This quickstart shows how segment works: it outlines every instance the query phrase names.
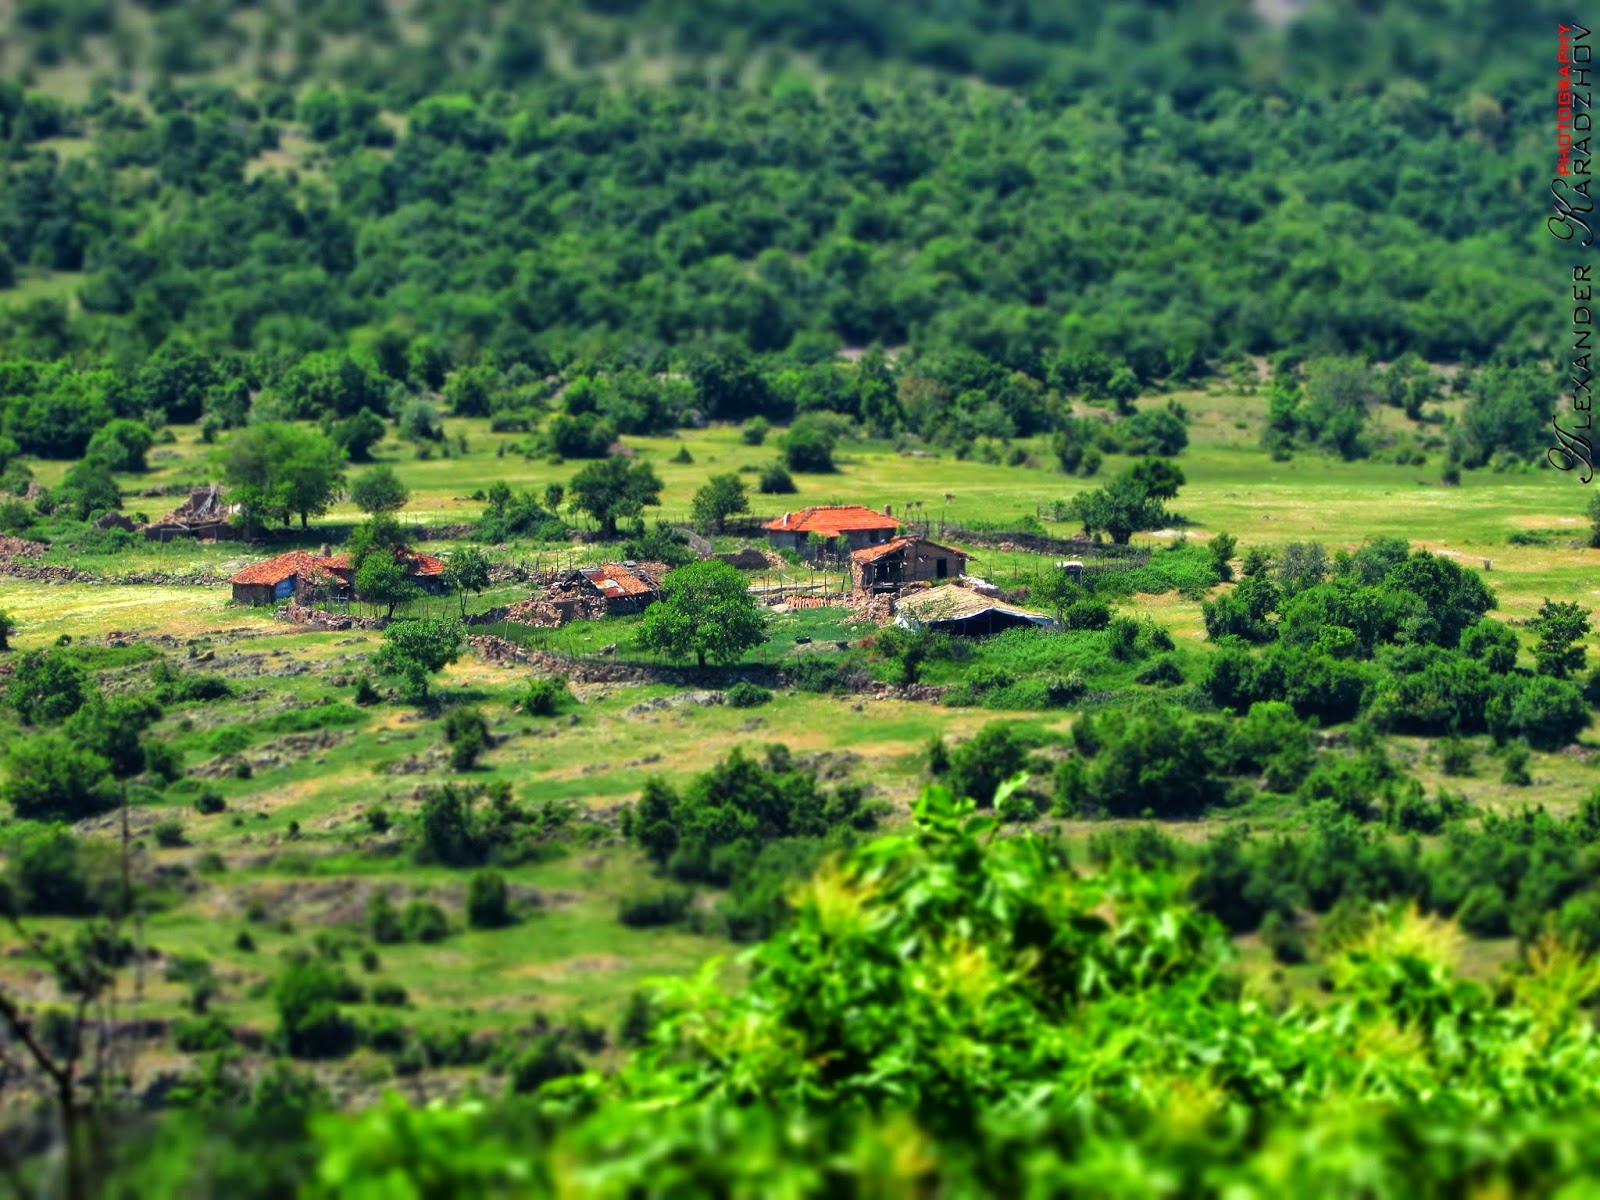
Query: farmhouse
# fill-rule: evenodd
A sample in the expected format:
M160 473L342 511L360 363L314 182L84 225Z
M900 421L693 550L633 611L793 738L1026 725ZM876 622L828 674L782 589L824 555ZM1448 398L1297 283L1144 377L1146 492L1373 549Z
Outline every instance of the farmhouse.
M942 580L964 575L970 556L963 552L913 535L853 551L850 557L853 586L856 591L887 590L908 583Z
M250 605L269 605L292 596L302 597L314 592L336 589L340 582L328 569L329 559L303 551L291 551L240 570L231 580L233 602Z
M354 586L355 573L348 554L332 556L301 551L290 551L244 569L231 578L233 600L238 604L269 605L292 596L302 600L323 596L331 598L359 599ZM443 590L444 562L436 557L399 548L394 551L396 559L406 567L408 576L426 592L437 593Z
M982 636L1024 626L1054 629L1058 623L1050 616L1029 611L967 588L946 585L900 599L894 623L915 631L921 628L963 636Z
M580 568L577 572L578 578L603 600L606 613L610 615L637 612L661 598L660 580L667 570L665 564L627 562Z
M901 523L891 516L857 505L844 506L814 506L797 513L791 512L765 526L770 544L774 549L795 551L808 559L816 557L816 544L812 539L812 534L826 542L842 542L845 550L853 551L887 542L897 534Z
M404 566L411 581L430 594L436 594L443 591L443 574L445 567L444 561L434 556L413 552L404 548L397 548L394 552L395 559ZM355 592L355 571L349 554L342 554L324 559L323 564L343 585L343 594L360 598Z

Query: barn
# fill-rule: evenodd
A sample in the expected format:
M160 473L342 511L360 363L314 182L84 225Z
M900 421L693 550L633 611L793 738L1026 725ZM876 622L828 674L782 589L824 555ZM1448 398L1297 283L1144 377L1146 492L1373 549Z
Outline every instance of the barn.
M314 598L360 599L354 588L354 572L349 554L332 556L301 551L290 551L244 569L230 579L234 603L254 606L271 605L291 597L304 601ZM394 551L396 559L405 565L408 576L426 592L436 594L444 590L443 579L445 564L440 558L400 548Z
M339 580L329 569L329 559L303 551L290 551L241 570L230 579L234 603L255 606L270 605L293 596L304 596L308 591L339 587Z
M971 557L963 551L914 536L896 538L880 545L867 547L851 552L851 569L853 586L856 591L889 590L908 583L931 582L955 578L964 574Z
M898 604L894 623L913 630L926 629L961 636L983 636L1025 626L1049 629L1057 628L1057 622L1048 615L1032 612L964 587L943 586L902 598Z

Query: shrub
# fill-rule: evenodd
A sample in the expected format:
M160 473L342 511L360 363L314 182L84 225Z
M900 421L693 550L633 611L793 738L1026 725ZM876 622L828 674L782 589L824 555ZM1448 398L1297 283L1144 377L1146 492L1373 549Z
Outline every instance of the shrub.
M339 1008L339 998L347 993L345 980L339 972L321 961L289 962L273 986L273 999L279 1015L279 1035L287 1054L299 1058L332 1058L345 1056L356 1046L357 1032L354 1023L345 1018Z
M954 748L950 755L950 766L944 781L956 798L970 798L981 808L991 807L1001 784L1024 769L1029 752L1010 724L997 722L985 726L972 738Z
M116 804L109 763L101 756L79 746L63 734L49 733L16 739L3 758L6 779L0 785L0 799L10 804L17 819L73 822L102 813Z
M467 902L467 918L469 926L480 929L494 929L509 925L513 920L505 877L499 871L485 870L474 873L469 883Z
M1074 728L1074 740L1083 756L1066 759L1058 769L1056 780L1057 802L1064 813L1102 812L1115 816L1194 816L1222 798L1223 791L1216 777L1206 727L1178 709L1159 708L1134 714L1112 712L1081 717Z
M764 417L756 416L746 422L741 431L741 436L745 445L758 446L762 444L770 430L770 424Z
M451 749L451 761L453 769L459 772L471 770L476 764L478 757L489 744L489 735L487 723L481 713L471 707L451 710L445 721L444 732Z
M1276 910L1267 913L1259 928L1259 935L1263 944L1271 951L1275 960L1283 965L1295 965L1307 960L1307 948L1299 923L1293 915Z
M555 1079L583 1073L582 1061L564 1047L560 1039L553 1035L545 1035L537 1040L534 1046L519 1056L509 1070L509 1090L514 1094L524 1094L536 1091L544 1084Z
M215 1014L197 1017L180 1016L172 1022L170 1036L174 1048L181 1052L193 1054L214 1053L228 1050L234 1043L233 1033L225 1021Z
M514 702L527 716L554 717L570 704L576 704L576 699L570 690L566 676L539 677L531 681Z
M792 686L801 691L816 693L835 693L847 690L847 683L840 664L836 661L816 656L806 656L787 669Z
M215 815L226 811L226 802L220 794L211 790L205 790L194 800L194 807L197 812L203 815Z
M1533 780L1528 768L1530 753L1528 745L1520 740L1507 745L1503 754L1503 767L1501 782L1517 786L1532 786Z
M758 482L757 492L764 495L782 495L793 494L798 490L791 476L782 463L774 462L762 468Z
M374 941L380 944L396 944L405 940L405 932L402 926L399 914L385 892L377 892L369 900L367 911L367 931Z
M185 845L186 841L183 826L175 820L168 820L157 823L152 830L153 837L158 845L167 848L177 848Z
M1486 882L1472 889L1467 895L1456 914L1456 919L1465 931L1479 937L1508 937L1511 932L1509 908L1504 894L1498 885Z
M437 904L421 900L413 900L407 904L401 915L401 924L406 940L421 943L434 943L442 940L451 933L445 912Z
M1466 776L1472 774L1475 754L1471 743L1459 738L1451 737L1442 740L1439 744L1440 767L1444 774L1452 776Z
M728 689L724 694L725 703L734 708L748 708L761 706L771 701L773 695L771 691L750 681L740 681Z
M685 889L667 889L644 892L624 898L619 904L618 921L631 928L648 928L674 925L683 921L692 903L693 893Z
M390 1007L405 1007L410 1001L406 990L401 984L390 982L374 984L370 994L370 1002L375 1005Z

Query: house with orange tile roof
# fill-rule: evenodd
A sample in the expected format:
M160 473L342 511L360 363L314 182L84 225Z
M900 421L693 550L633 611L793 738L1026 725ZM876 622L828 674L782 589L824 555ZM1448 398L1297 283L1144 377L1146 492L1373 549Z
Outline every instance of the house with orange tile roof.
M771 546L778 550L792 550L809 559L817 556L818 540L825 544L832 544L844 551L853 551L885 543L896 536L902 524L890 515L857 505L842 506L811 506L799 512L790 512L764 526Z
M231 578L233 600L237 603L256 606L272 604L291 597L304 599L313 595L359 600L354 587L354 571L348 553L333 556L296 550L287 552L245 568ZM406 566L409 577L428 593L442 592L445 563L436 557L398 547L394 552L396 559Z
M946 580L964 575L971 556L961 550L939 544L917 536L902 536L881 544L853 551L850 557L853 588L858 591L895 590L905 584Z

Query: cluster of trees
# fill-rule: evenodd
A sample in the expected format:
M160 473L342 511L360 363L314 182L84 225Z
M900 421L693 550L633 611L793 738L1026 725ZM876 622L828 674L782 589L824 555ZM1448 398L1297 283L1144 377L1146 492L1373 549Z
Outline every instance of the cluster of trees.
M1320 826L1318 851L1290 856L1274 843L1213 842L1189 905L1170 871L1182 848L1144 831L1101 855L1126 861L1089 874L1072 871L1064 843L1044 836L993 837L993 824L936 789L923 794L911 830L856 846L797 893L795 919L761 946L735 991L703 974L630 1007L629 1054L614 1077L569 1075L548 1081L532 1101L410 1108L397 1098L373 1111L318 1122L308 1150L304 1122L285 1122L279 1161L302 1161L312 1195L339 1195L368 1181L423 1177L454 1193L510 1189L536 1174L570 1190L649 1189L668 1176L694 1189L811 1190L842 1179L901 1189L1016 1194L1102 1188L1111 1169L1131 1192L1275 1191L1290 1176L1297 1191L1358 1191L1376 1170L1408 1192L1453 1191L1489 1182L1543 1191L1600 1177L1586 1118L1600 1064L1582 1009L1593 983L1569 942L1539 941L1498 992L1454 975L1436 925L1415 914L1332 903L1322 929L1327 995L1270 1009L1240 987L1223 924L1203 911L1207 897L1249 896L1251 880L1303 878L1322 903L1342 877L1374 886L1405 873L1407 852L1334 822ZM1554 841L1592 842L1581 816L1568 833L1538 819L1503 823L1501 872L1544 862ZM214 1159L175 1151L207 1139L206 1112L172 1122L157 1147L189 1177L215 1170ZM1203 1096L1204 1136L1196 1134L1193 1096ZM1533 1057L1543 1065L1534 1076L1516 1066Z
M1402 538L1380 538L1353 553L1340 551L1330 559L1319 544L1291 544L1273 560L1259 553L1247 557L1243 580L1203 608L1208 636L1224 646L1211 662L1204 686L1216 704L1241 711L1260 700L1287 701L1300 715L1332 722L1347 721L1364 710L1381 729L1428 734L1491 732L1497 739L1525 738L1532 744L1554 748L1572 740L1589 722L1589 707L1577 679L1584 670L1588 613L1575 603L1546 601L1534 623L1536 671L1518 668L1519 638L1508 625L1484 618L1497 601L1480 576L1441 555L1412 550Z
M976 4L911 18L850 4L848 12L667 14L653 5L588 5L562 16L459 2L428 9L457 49L422 69L409 39L383 40L389 14L274 13L305 33L294 69L247 93L204 82L160 83L137 100L105 84L70 106L10 90L0 108L11 154L0 172L3 262L83 273L76 304L33 295L0 316L0 433L31 455L78 455L106 421L204 421L215 433L253 419L314 418L358 462L386 418L425 444L437 437L436 405L516 426L560 403L542 444L570 457L599 453L617 434L659 432L686 421L839 412L878 436L907 431L952 448L1068 427L1067 398L1115 401L1251 353L1306 360L1305 396L1285 407L1283 436L1354 452L1366 371L1324 371L1327 356L1406 363L1383 372L1378 396L1420 414L1432 385L1410 356L1502 367L1482 379L1483 402L1458 432L1463 465L1498 445L1521 454L1535 395L1523 347L1543 320L1542 300L1520 272L1519 180L1507 148L1534 129L1532 116L1505 101L1538 78L1509 48L1528 45L1526 29L1450 0L1452 27L1485 57L1467 72L1415 54L1408 19L1389 5L1357 14L1316 14L1280 36L1239 5L994 15ZM863 66L887 59L922 65L914 74L816 81L778 70L711 88L697 69L664 84L619 86L588 74L586 51L557 79L536 50L550 21L568 46L651 44L693 58L753 42ZM312 139L325 166L302 175L245 168L292 128ZM1191 69L1142 81L1134 98L1104 64L1165 46ZM336 70L340 86L303 87L324 24L363 46ZM1171 454L1183 435L1158 409L1125 422L1129 451ZM207 25L175 12L158 24L226 43L227 9ZM66 134L86 138L92 153L59 157L41 142ZM837 350L874 344L907 349L842 365ZM1174 253L1186 264L1182 298L1162 282ZM1000 92L966 86L969 71L1003 82ZM50 18L51 37L74 38L75 22ZM1470 213L1476 237L1449 240ZM516 72L494 69L502 40Z

